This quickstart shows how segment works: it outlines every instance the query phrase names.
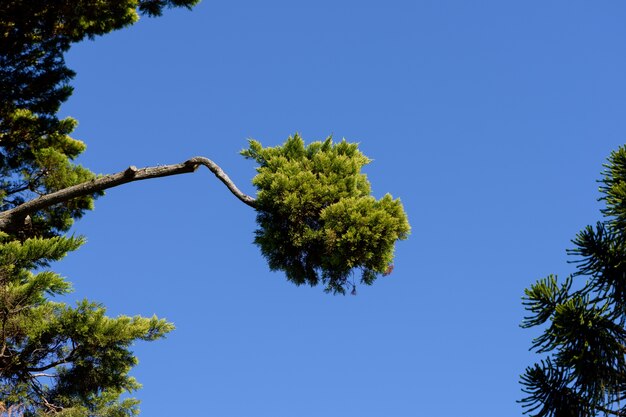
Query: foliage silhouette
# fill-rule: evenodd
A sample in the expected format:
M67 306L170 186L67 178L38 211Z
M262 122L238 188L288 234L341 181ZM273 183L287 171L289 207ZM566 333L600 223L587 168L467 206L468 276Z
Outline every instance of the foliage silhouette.
M531 314L523 320L522 327L526 328L545 325L543 333L533 341L532 349L549 356L528 369L520 380L527 395L521 402L530 416L543 417L613 415L626 415L626 357L626 227L626 146L611 153L600 186L605 207L602 211L604 220L579 232L573 241L575 248L567 252L576 258L577 271L560 284L555 276L550 276L537 282L525 291L524 306ZM574 282L579 284L578 289L572 290Z

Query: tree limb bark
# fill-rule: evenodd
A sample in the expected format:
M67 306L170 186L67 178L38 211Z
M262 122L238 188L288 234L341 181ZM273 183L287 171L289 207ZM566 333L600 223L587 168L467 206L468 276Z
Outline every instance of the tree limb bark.
M36 198L4 212L0 213L0 231L17 230L24 226L27 216L38 211L75 198L91 195L98 192L131 182L195 172L200 165L207 167L240 201L255 209L255 199L241 192L227 175L216 163L205 157L194 157L186 161L178 164L139 168L132 166L120 172L99 177L87 182L79 184Z

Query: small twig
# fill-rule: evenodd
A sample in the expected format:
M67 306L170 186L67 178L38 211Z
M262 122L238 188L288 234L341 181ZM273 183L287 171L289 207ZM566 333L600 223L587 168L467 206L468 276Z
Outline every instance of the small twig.
M31 374L31 377L36 378L43 377L54 378L58 378L59 376L55 374L41 373L34 373L36 374Z

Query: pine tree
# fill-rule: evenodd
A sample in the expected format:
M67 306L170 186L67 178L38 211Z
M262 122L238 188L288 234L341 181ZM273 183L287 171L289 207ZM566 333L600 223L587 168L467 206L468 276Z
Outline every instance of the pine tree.
M266 149L254 140L241 154L258 162L258 174L253 181L258 189L257 200L241 192L216 163L205 157L195 157L178 164L141 168L132 166L115 174L99 176L73 162L85 149L83 142L70 137L77 121L57 118L58 108L73 92L69 84L74 74L65 64L64 54L73 43L132 25L141 15L158 16L168 7L191 7L199 0L8 0L0 2L0 329L3 338L0 348L0 415L121 417L137 414L137 401L122 394L138 389L140 384L127 374L137 361L129 347L137 340L157 340L172 330L174 325L156 317L107 317L104 306L85 300L73 307L54 299L72 290L69 281L50 270L50 264L79 247L84 239L66 235L74 221L85 214L106 189L141 180L194 172L201 166L207 167L239 200L256 210L259 227L255 239L271 268L284 271L288 279L297 284L324 284L327 291L339 294L356 287L352 276L360 270L361 282L367 285L391 270L395 241L406 238L410 228L401 203L387 195L378 201L370 196L370 184L360 170L369 161L355 145L344 141L334 144L331 138L306 145L297 134L280 146Z
M626 147L621 147L610 155L604 171L600 189L605 206L602 212L604 220L579 232L573 241L575 248L567 252L575 258L576 272L561 282L553 275L539 281L525 291L524 304L530 315L524 319L523 328L546 325L542 334L533 341L532 349L548 355L534 366L528 367L521 379L527 397L521 401L529 415L540 417L586 417L598 415L626 416L626 167Z

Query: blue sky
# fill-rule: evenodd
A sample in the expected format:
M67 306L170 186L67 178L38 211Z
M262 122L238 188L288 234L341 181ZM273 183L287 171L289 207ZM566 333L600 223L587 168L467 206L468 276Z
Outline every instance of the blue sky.
M215 160L246 193L253 194L254 165L237 154L251 137L274 147L297 131L309 142L330 135L356 142L374 162L365 168L377 198L388 192L402 199L413 229L409 240L398 243L394 273L351 296L331 296L319 288L295 287L280 273L271 273L253 242L255 212L234 198L208 171L129 185L109 191L73 230L88 237L87 244L54 267L73 281L76 291L68 300L87 298L106 304L111 315L157 314L174 322L178 328L167 339L134 347L141 363L133 373L145 386L137 393L144 416L199 415L230 417L508 416L521 415L519 374L540 357L527 351L536 332L521 329L523 288L552 272L564 276L574 270L565 253L577 231L599 219L598 183L605 157L626 140L626 3L619 1L421 1L221 1L204 1L192 11L174 10L157 19L144 19L133 27L74 47L66 59L77 72L74 94L61 111L81 122L75 135L89 145L80 162L98 173L118 172L126 167L176 163L199 154Z

